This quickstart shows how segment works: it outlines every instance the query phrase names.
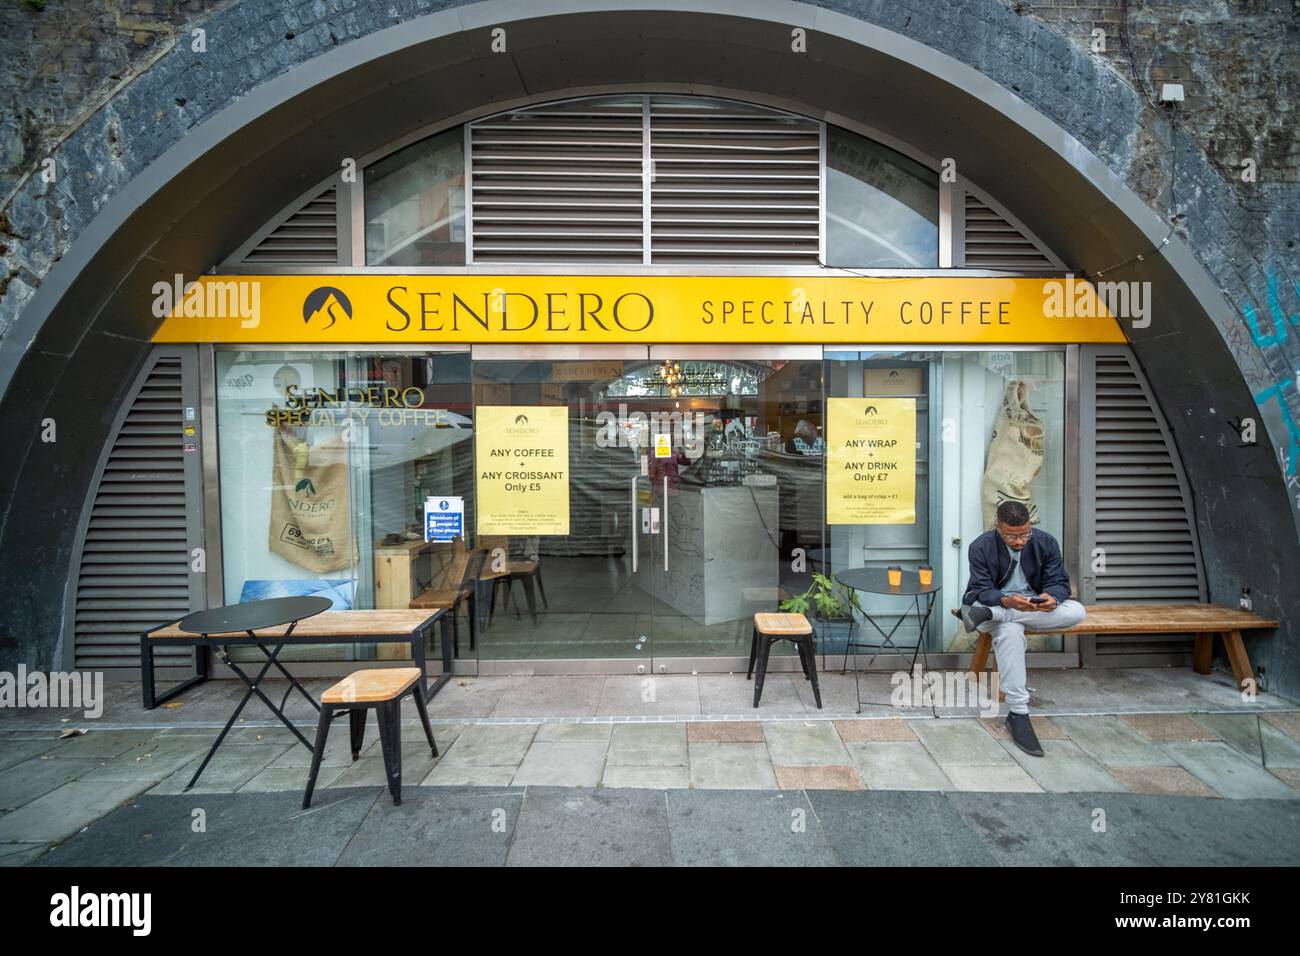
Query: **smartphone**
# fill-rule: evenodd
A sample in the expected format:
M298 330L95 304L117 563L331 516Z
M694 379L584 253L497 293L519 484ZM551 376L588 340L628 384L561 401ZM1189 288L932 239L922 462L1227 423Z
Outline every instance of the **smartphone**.
M1036 604L1047 603L1048 599L1040 596L1041 597L1033 597L1029 598L1029 601Z

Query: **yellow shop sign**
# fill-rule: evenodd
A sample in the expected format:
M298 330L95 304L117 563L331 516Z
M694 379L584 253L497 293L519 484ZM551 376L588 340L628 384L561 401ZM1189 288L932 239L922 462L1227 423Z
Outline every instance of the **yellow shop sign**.
M1103 304L1088 310L1060 309L1062 279L929 277L925 278L729 276L569 276L369 275L207 276L158 298L153 313L163 319L154 342L365 344L491 343L1123 343L1126 336Z

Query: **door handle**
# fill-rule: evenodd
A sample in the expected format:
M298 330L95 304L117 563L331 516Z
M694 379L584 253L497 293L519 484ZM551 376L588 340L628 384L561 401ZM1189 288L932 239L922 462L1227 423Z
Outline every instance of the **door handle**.
M669 571L669 545L668 522L668 476L664 474L663 481L663 497L662 501L663 515L663 533L664 555L664 571Z
M637 477L633 476L631 483L631 507L629 528L631 532L632 544L632 572L636 574L638 567L638 547L639 533L636 519L637 515Z

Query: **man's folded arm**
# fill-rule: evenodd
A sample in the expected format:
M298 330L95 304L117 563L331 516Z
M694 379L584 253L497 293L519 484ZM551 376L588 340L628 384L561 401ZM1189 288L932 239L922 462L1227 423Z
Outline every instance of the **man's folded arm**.
M996 587L995 569L990 567L983 552L973 541L968 551L970 575L966 596L968 604L972 596L981 604L991 607L999 607L1004 593Z
M1055 598L1058 604L1070 599L1070 582L1068 574L1064 566L1059 548L1053 543L1045 551L1041 575L1043 587L1043 592Z

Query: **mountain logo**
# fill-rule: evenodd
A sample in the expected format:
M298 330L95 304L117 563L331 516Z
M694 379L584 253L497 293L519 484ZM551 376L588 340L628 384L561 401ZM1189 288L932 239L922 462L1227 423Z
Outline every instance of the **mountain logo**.
M868 405L865 410L865 415L870 416L874 416L878 414L876 406L872 405Z
M311 325L314 319L319 318L324 322L322 330L332 327L340 317L352 318L353 312L349 299L342 291L334 287L325 286L313 290L305 299L302 311L304 323Z
M515 419L515 424L522 424L527 425L529 420L525 414L518 414Z

